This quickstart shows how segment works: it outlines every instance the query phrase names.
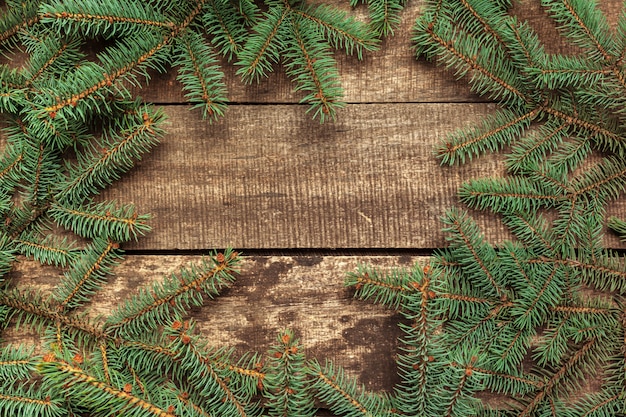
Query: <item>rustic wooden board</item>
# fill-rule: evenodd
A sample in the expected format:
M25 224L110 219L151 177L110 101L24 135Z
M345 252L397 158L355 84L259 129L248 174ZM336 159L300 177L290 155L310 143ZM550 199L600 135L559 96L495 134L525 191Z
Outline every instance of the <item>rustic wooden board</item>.
M388 269L393 267L410 268L415 262L426 263L428 258L405 256L253 256L244 258L240 275L234 285L214 300L207 300L203 308L195 310L193 316L198 322L198 329L214 346L228 346L236 348L238 355L249 351L264 353L275 340L279 331L289 328L294 330L300 339L308 357L315 357L323 363L327 358L346 368L346 373L356 378L369 389L390 391L397 380L395 360L400 332L398 327L399 315L383 307L352 299L352 291L344 286L346 273L355 271L359 264L374 264L377 268ZM106 316L115 306L135 292L138 288L200 260L200 256L135 256L130 256L116 268L105 289L94 297L88 314ZM22 259L10 276L20 288L37 288L48 294L63 274L59 269L42 266L35 262ZM3 343L38 343L35 335L13 334L3 333Z
M166 136L158 147L127 176L104 193L103 198L135 203L141 212L153 213L153 231L126 248L156 250L221 248L230 246L240 248L434 248L446 245L439 219L448 208L459 204L456 193L461 182L471 178L502 174L503 166L500 156L486 156L462 167L441 167L433 154L435 144L455 129L469 125L495 109L494 104L373 104L349 105L338 122L321 125L304 117L300 105L234 106L227 117L211 126L185 107L166 106L170 120ZM508 236L496 217L478 212L477 217L487 236L497 242ZM609 213L626 217L626 201L622 199L612 204ZM625 247L611 236L607 243L615 247Z

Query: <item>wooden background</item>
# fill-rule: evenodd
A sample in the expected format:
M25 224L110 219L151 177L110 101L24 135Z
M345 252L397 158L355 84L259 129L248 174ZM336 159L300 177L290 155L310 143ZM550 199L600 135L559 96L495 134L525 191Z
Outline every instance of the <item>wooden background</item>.
M107 290L96 298L97 311L104 313L146 281L157 279L199 258L213 248L233 247L247 256L235 286L197 312L200 330L216 345L231 345L239 351L265 351L282 328L293 328L310 356L332 359L369 389L390 391L397 380L395 361L399 317L389 310L351 299L351 292L343 286L345 275L364 262L383 268L409 267L416 262L425 262L434 249L446 246L439 218L449 208L459 204L455 193L462 180L503 173L502 157L486 156L460 167L441 167L433 156L433 145L455 129L472 125L497 107L470 92L464 80L455 81L453 75L430 63L414 59L411 44L411 29L423 1L412 0L403 12L401 27L383 43L380 51L365 54L363 61L337 53L347 105L334 123L321 124L311 120L289 80L279 68L269 79L254 85L243 85L232 66L226 66L230 105L225 117L210 125L185 104L174 74L155 76L148 87L139 93L147 100L163 106L170 119L163 142L128 175L103 194L103 198L135 203L141 212L153 213L151 234L124 248L128 253ZM515 7L515 13L529 19L553 52L568 50L537 0L525 0ZM61 272L22 261L17 272L23 285L53 286ZM497 218L481 213L475 214L486 235L496 244L508 237ZM614 25L621 7L619 0L602 0L600 5ZM626 218L626 202L624 198L610 206L609 213ZM607 237L607 243L614 248L626 248L613 237Z

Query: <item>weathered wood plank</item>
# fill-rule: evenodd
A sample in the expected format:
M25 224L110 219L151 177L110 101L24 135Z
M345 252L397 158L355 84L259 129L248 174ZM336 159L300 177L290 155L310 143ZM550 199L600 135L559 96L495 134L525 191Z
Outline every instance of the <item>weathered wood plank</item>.
M349 105L339 122L321 125L302 116L302 107L286 105L258 106L234 106L227 117L212 125L182 107L169 106L165 109L171 117L167 135L159 146L127 176L104 193L103 198L135 203L141 212L153 213L153 232L126 247L136 249L201 249L232 246L238 248L433 248L445 246L445 240L439 219L447 209L458 204L456 192L461 182L477 177L500 175L504 169L500 156L487 156L461 167L441 167L433 155L433 148L438 141L457 128L470 125L495 109L493 104L374 104L370 105ZM507 235L494 216L482 213L476 215L489 238L500 241ZM609 213L626 217L626 201L622 199L611 204ZM613 238L607 241L614 247L625 247Z
M240 275L234 285L214 300L207 300L204 307L193 312L193 316L198 322L198 329L212 345L235 347L239 355L249 351L264 353L275 340L279 331L288 328L293 329L299 337L308 357L315 357L323 363L327 358L344 367L349 375L357 377L368 389L389 391L398 380L394 356L398 348L400 316L383 307L352 299L352 291L344 287L345 273L354 271L359 264L374 264L377 268L410 267L416 262L426 262L428 258L404 256L284 256L258 257L244 257ZM132 255L116 267L112 278L105 288L92 299L89 314L106 316L122 301L137 291L139 287L177 271L183 266L199 261L200 256L140 256ZM44 267L33 261L21 260L10 276L19 288L38 289L49 294L63 273L56 268ZM3 343L37 342L35 335L13 334L6 332L3 336Z

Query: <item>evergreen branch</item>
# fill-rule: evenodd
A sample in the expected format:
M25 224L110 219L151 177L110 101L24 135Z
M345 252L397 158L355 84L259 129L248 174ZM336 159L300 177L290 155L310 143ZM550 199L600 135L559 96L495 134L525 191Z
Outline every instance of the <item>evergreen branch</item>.
M323 369L320 364L315 361L310 363L310 371L311 375L314 379L313 385L317 391L317 397L323 402L329 405L332 412L336 414L340 414L348 417L381 417L390 415L390 407L387 398L365 393L363 387L357 388L355 380L347 380L342 369L338 367L335 369L332 364L327 362Z
M548 159L544 165L544 167L549 167L553 171L560 172L560 175L564 178L568 178L568 171L573 172L580 168L586 159L592 152L592 146L591 141L586 137L573 137L562 143L561 147L554 152Z
M543 5L549 7L552 14L556 21L562 24L561 29L564 29L569 38L576 44L586 49L592 53L591 57L598 57L608 62L614 58L615 46L607 30L608 24L604 16L596 7L595 1L593 2L574 0L542 0Z
M269 357L265 365L264 393L267 400L266 406L269 410L269 415L274 417L297 416L313 416L315 412L312 394L307 389L307 379L305 359L302 349L293 333L288 330L279 335L277 344L268 351Z
M226 106L226 87L223 81L223 74L220 70L212 50L205 44L201 36L189 31L176 45L177 56L174 64L179 66L178 79L183 85L183 89L187 91L186 97L190 102L195 104L194 108L202 108L204 119L208 116L211 121L223 114Z
M626 289L626 266L623 258L606 256L597 259L592 263L586 262L582 260L572 259L557 259L541 256L528 262L534 263L559 264L580 271L583 275L583 279L585 283L601 290L617 291L623 293Z
M622 405L621 394L612 394L609 392L604 391L600 393L593 393L586 396L584 400L575 404L575 409L578 416L582 417L605 416L609 417L612 416L619 415Z
M418 43L431 46L432 50L429 50L428 54L439 54L448 67L455 67L457 76L462 77L469 71L473 72L473 83L479 92L501 97L506 102L521 104L534 102L515 85L515 80L512 74L500 71L506 78L501 77L485 65L489 62L493 63L491 58L481 56L478 49L460 42L455 43L449 33L443 35L436 32L434 27L443 30L453 31L445 25L451 23L439 19L436 27L434 22L425 22L418 19L416 30L416 35L413 40ZM464 51L464 46L471 49Z
M35 294L22 293L16 290L0 292L0 305L8 306L12 314L17 314L20 320L26 323L30 323L35 326L58 324L71 331L78 333L80 336L89 338L102 339L107 337L106 333L100 328L85 318L78 316L73 316L64 314L53 308Z
M593 352L592 348L595 347L598 341L594 339L590 339L583 344L580 348L575 351L565 363L547 380L543 386L520 412L519 411L518 417L530 417L539 404L547 398L551 396L553 392L561 381L581 362L585 360L585 356Z
M448 238L450 242L459 253L454 255L462 265L465 272L469 275L475 275L475 279L485 278L486 282L477 282L477 284L485 290L487 294L499 297L504 294L501 284L498 282L499 278L495 275L492 266L497 256L493 248L486 244L483 236L479 233L478 228L469 216L464 212L453 209L446 214L442 221L448 226L443 230L452 233Z
M105 409L110 413L124 412L136 417L147 417L151 416L162 417L175 417L174 411L167 411L153 403L131 394L122 389L117 388L99 380L82 369L54 359L50 361L43 361L39 366L39 372L46 378L58 386L65 393L79 402L94 410Z
M23 87L31 87L49 74L53 74L59 76L69 70L81 60L83 56L79 49L79 39L68 40L70 41L56 39L49 37L40 42L34 42L31 48L31 58L24 72L25 81Z
M557 148L562 141L568 134L568 125L565 123L556 124L552 121L549 121L538 128L538 130L523 138L512 146L512 150L507 159L507 166L512 173L519 173L524 167L544 160L547 154Z
M397 405L400 412L406 415L423 415L430 406L428 387L436 373L435 356L442 356L441 347L431 342L440 324L439 320L435 319L432 312L434 303L432 303L434 293L430 287L429 267L421 284L416 282L420 292L421 297L411 297L405 308L410 312L405 314L411 321L411 325L399 324L405 336L402 340L404 346L397 360L400 376L403 382L397 390Z
M135 73L145 74L146 68L159 68L166 59L162 52L170 43L170 36L159 39L150 38L146 40L143 35L134 35L119 41L116 48L110 48L100 55L100 60L105 64L103 68L90 62L77 69L72 77L56 86L51 98L45 100L54 102L43 106L42 110L50 119L54 119L58 116L66 119L77 118L82 119L85 109L97 102L106 98L114 84L123 80L132 82ZM146 45L142 48L137 48L137 45Z
M295 8L292 9L293 13L314 23L321 32L325 38L333 48L345 48L346 53L351 55L356 51L358 59L362 59L362 54L363 50L372 51L378 48L378 41L368 29L365 25L348 16L343 12L329 7L328 5L320 4L315 8L311 7Z
M15 346L9 345L0 349L0 381L9 381L14 384L17 381L30 379L32 373L35 369L36 360L34 357L34 350L32 346L21 345Z
M0 45L13 37L21 31L28 28L32 27L40 21L40 18L37 14L37 8L40 1L30 1L24 3L28 5L23 15L18 15L12 11L7 13L0 21Z
M16 253L16 249L13 244L9 236L6 235L0 231L0 282L2 282L4 278L4 275L11 271L15 260ZM0 311L0 319L3 317Z
M574 196L579 196L589 194L593 191L599 193L603 197L616 199L626 188L626 168L621 159L614 157L607 157L599 164L590 169L580 176L573 185L574 191Z
M494 370L478 367L472 367L468 369L490 376L489 377L487 385L492 391L500 393L507 393L513 395L523 395L534 389L541 389L545 383L533 375L524 375L517 372L515 374L493 371Z
M515 322L520 328L540 326L546 319L549 310L561 301L563 271L554 264L548 276L541 275L541 280L544 284L540 287L531 287L526 291L520 294L519 301L511 310L512 314L515 318Z
M611 308L603 308L583 306L576 306L559 305L551 307L551 311L558 313L578 314L593 315L610 315L614 314Z
M174 26L171 36L174 37L178 36L184 32L198 16L202 11L205 4L207 0L193 0L192 4L195 3L195 7L189 11L184 19Z
M53 297L59 304L59 308L63 310L75 308L88 301L90 296L96 292L105 280L106 275L111 272L111 268L117 264L117 260L121 258L118 243L104 239L96 239L92 243L73 264L68 272L66 272L60 284L53 292Z
M5 148L0 160L0 184L2 184L3 188L8 190L16 186L20 179L21 175L24 157L24 154L20 146L10 144Z
M488 208L496 212L508 213L515 212L534 212L543 207L552 207L563 199L557 187L553 187L545 181L541 182L520 176L512 176L504 179L496 178L477 179L463 184L459 191L460 200L470 207L484 210Z
M92 240L98 237L119 242L123 242L138 238L139 235L143 235L149 231L150 227L147 223L151 215L138 214L133 205L118 206L113 202L103 202L77 205L60 203L52 203L48 213L60 226L71 230L78 235Z
M400 25L400 13L403 8L404 0L368 0L368 8L371 20L370 25L375 34L376 34L380 37L386 37L394 34L394 29Z
M625 139L619 134L591 121L585 120L574 114L569 114L557 108L548 106L544 106L541 110L552 116L562 120L569 125L572 125L589 132L593 136L600 141L604 141L604 147L608 150L614 151L621 150ZM597 142L602 145L602 142Z
M336 63L332 57L329 50L325 48L320 37L308 35L310 29L302 27L300 23L293 21L290 34L293 38L293 47L288 49L285 54L288 61L286 65L287 73L294 78L297 83L296 90L303 90L310 93L300 101L310 103L309 111L314 110L313 118L320 117L320 122L324 121L325 117L335 118L335 110L346 105L339 100L343 97L343 92L339 84L339 76L336 69Z
M199 388L199 395L206 403L209 413L216 415L235 415L241 417L248 417L254 414L255 405L250 401L254 392L246 392L236 391L231 388L233 384L228 375L222 375L214 368L212 357L203 352L196 339L188 334L191 329L179 322L174 322L172 328L176 343L175 347L178 353L177 359L185 370L189 373L188 379L195 386Z
M213 36L212 43L218 48L222 55L226 57L230 61L233 56L237 56L243 48L243 44L247 34L246 28L239 19L238 13L233 13L235 8L233 3L229 1L219 0L208 0L206 4L207 11L203 16L203 24L209 34Z
M382 304L390 308L398 309L405 300L408 292L409 293L415 290L411 286L411 283L419 287L420 276L410 275L404 271L392 271L391 273L383 274L376 270L365 266L359 266L356 272L348 274L346 278L345 285L349 287L354 287L355 291L354 297L363 300L373 299L373 302Z
M156 143L162 133L160 127L164 119L163 112L145 108L142 114L142 122L133 117L126 121L126 126L119 134L115 132L111 133L109 138L104 138L102 142L94 145L84 155L80 157L78 163L69 169L69 178L57 185L55 199L61 204L68 204L68 202L79 203L90 194L97 192L98 188L106 186L119 177L119 173L127 171L133 166L135 160L140 159L140 155L150 150Z
M25 235L13 240L16 244L16 249L24 255L29 256L43 264L49 264L64 267L72 262L75 258L77 254L77 250L72 243L67 244L67 238L57 238L53 235L49 235L42 238L31 233L26 233Z
M203 294L213 297L223 289L229 286L234 279L231 274L235 272L239 261L237 253L229 250L224 253L220 253L203 260L202 264L180 271L180 276L173 275L165 278L162 282L158 282L140 289L139 293L127 301L113 312L107 321L106 330L108 334L124 332L131 334L138 334L145 331L146 326L154 328L169 321L172 316L184 314L191 306L200 306L203 302Z
M607 226L618 234L619 234L622 240L626 240L626 221L625 221L614 216L610 216L608 220Z
M108 38L114 36L127 36L136 32L139 26L144 26L146 30L152 28L174 30L175 23L167 20L165 16L155 13L157 9L143 6L141 2L124 2L123 10L119 2L102 2L90 0L64 0L56 2L52 1L42 5L39 15L43 23L50 25L59 32L62 28L69 34L81 34L92 37L103 36Z
M507 44L500 34L492 27L503 20L506 20L507 16L504 11L489 4L487 8L485 3L473 0L459 0L459 5L469 13L469 16L459 16L459 25L462 25L464 29L477 36L477 39L483 43L491 43L502 52L507 51ZM490 42L495 40L495 43Z
M606 82L607 76L611 75L613 71L600 63L591 61L586 58L564 56L556 55L549 60L539 63L539 68L529 68L528 72L531 77L536 80L537 84L542 87L553 90L561 88L576 88L592 86Z
M66 410L62 408L60 398L53 398L47 393L35 388L34 383L27 386L4 386L0 392L0 412L4 415L39 417L60 417L64 415Z
M514 137L518 136L529 126L531 122L539 113L539 107L532 110L521 115L511 112L502 110L494 115L483 120L483 125L468 132L459 132L447 138L443 144L437 149L436 154L441 159L441 163L452 165L457 162L464 163L467 158L471 160L473 155L477 156L486 151L495 151L502 147L511 143Z
M471 393L484 389L484 382L486 375L481 374L473 369L479 365L482 358L469 352L453 352L450 356L449 366L446 367L442 376L436 399L439 406L441 416L449 417L467 415L474 409L477 402L475 398L470 397Z
M262 77L267 76L267 73L272 71L272 63L278 62L279 58L279 45L284 42L285 32L285 20L287 20L291 10L280 3L275 3L265 15L265 18L255 26L255 30L256 34L251 35L248 39L242 51L238 56L239 60L238 65L243 66L237 72L245 82L249 82L257 81Z
M528 327L524 328L519 328L514 326L513 322L505 322L502 326L501 332L504 336L500 342L504 341L504 345L496 347L493 351L496 360L494 364L494 371L512 372L520 367L523 360L527 356L531 340L534 335L534 330Z

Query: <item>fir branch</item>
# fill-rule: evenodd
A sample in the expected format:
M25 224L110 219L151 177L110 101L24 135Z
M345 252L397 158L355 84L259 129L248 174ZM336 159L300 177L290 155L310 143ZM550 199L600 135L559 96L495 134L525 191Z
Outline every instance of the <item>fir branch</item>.
M368 27L364 25L340 11L323 4L312 6L292 9L294 13L312 22L321 31L325 38L333 48L344 48L346 53L351 55L356 52L358 59L362 59L362 55L363 51L373 51L378 49L379 42L373 34L369 31Z
M234 279L232 274L236 272L239 261L237 253L227 249L226 252L213 255L206 259L199 265L193 265L188 269L181 269L179 276L173 275L164 278L163 282L158 282L140 289L138 294L131 298L113 312L107 321L106 330L108 334L139 334L145 330L146 326L153 328L166 323L174 316L183 315L192 306L201 306L204 300L203 295L212 297L231 284Z
M41 41L36 41L27 46L30 52L30 59L22 74L25 78L24 87L41 86L42 81L49 77L61 77L68 72L84 58L84 54L80 50L80 41L78 38L67 40L63 39L59 40L52 37L46 37Z
M311 375L314 379L313 385L318 392L316 396L323 402L329 405L332 412L336 414L340 414L348 417L381 417L391 415L391 407L388 399L384 395L378 396L365 393L363 387L358 388L355 381L346 378L342 369L327 362L323 368L318 362L314 361L310 363L310 371Z
M456 39L453 27L453 22L443 18L439 14L437 21L428 21L433 16L425 14L423 19L418 19L415 29L415 35L413 41L421 45L428 45L428 49L418 49L419 53L425 53L428 58L438 55L448 68L455 68L456 74L459 78L471 72L471 84L474 90L481 94L499 98L503 103L523 106L534 101L524 93L515 77L514 73L504 61L504 57L499 57L500 62L494 62L494 56L484 56L485 52L469 41L463 41L462 37ZM492 69L496 66L500 69L497 73Z
M626 221L625 221L614 216L611 216L608 220L608 227L620 235L621 240L626 240Z
M470 217L465 213L452 208L442 220L448 226L443 230L453 232L449 239L451 244L458 251L455 256L462 266L467 274L475 277L476 284L484 289L487 294L493 295L498 297L504 294L500 278L495 272L493 265L497 256L494 250L486 244L484 237L480 234L476 225ZM485 278L485 282L478 281L479 277Z
M238 54L240 68L237 72L245 82L250 82L257 81L272 71L272 64L278 62L279 58L279 45L284 41L285 33L285 21L289 15L290 9L281 2L275 2L261 21L255 27L255 35L250 36L239 56Z
M485 376L475 370L475 365L480 359L477 355L472 355L466 359L467 352L458 358L453 358L449 366L442 377L442 383L441 391L437 397L437 401L441 403L442 416L448 417L469 415L475 407L478 400L470 395L483 389Z
M541 208L547 208L552 207L562 200L561 190L546 181L541 182L520 176L510 176L505 179L495 178L479 179L464 183L459 190L460 200L472 208L477 208L481 210L489 209L500 213L535 212Z
M88 298L97 291L105 280L107 275L111 273L111 269L116 265L121 256L118 243L104 239L95 239L89 247L77 258L52 294L54 299L59 303L59 308L63 310L76 308L90 299Z
M527 129L531 122L539 113L539 108L534 109L521 115L515 113L501 110L491 117L484 119L482 126L469 132L460 131L448 138L436 152L442 163L452 165L456 163L464 163L466 159L471 160L473 156L478 156L487 151L493 152L510 143L525 130Z
M25 345L19 345L17 346L9 345L0 349L0 381L9 381L12 383L22 380L28 380L35 369L36 360L33 347Z
M122 132L112 132L99 143L95 143L85 153L80 155L77 164L70 167L67 180L60 182L55 188L55 199L61 204L79 204L88 196L119 178L119 173L126 172L134 165L134 161L140 159L141 154L148 152L157 142L162 133L160 126L164 119L163 112L146 107L141 113L141 121L134 117L126 118Z
M207 0L205 7L206 13L203 14L203 25L209 34L213 36L212 43L229 61L240 53L243 47L247 33L243 20L244 20L233 2L225 0ZM256 22L257 7L252 2L240 1L239 8L250 3L253 8L248 17L251 23Z
M551 120L540 126L536 132L532 132L520 140L513 144L511 153L507 156L507 166L510 172L514 174L518 173L526 166L537 163L544 160L547 155L557 149L569 132L569 125L562 122L558 123L553 120Z
M194 108L202 108L204 118L208 117L211 121L224 114L226 98L226 87L223 81L223 73L220 71L213 53L204 42L201 36L190 31L175 44L176 58L174 63L179 67L177 79L183 84L183 89L187 91L186 97L191 103L195 104Z
M16 250L25 255L33 258L43 264L49 264L64 267L73 262L77 255L78 250L72 242L68 242L67 238L62 238L56 237L50 234L43 237L32 233L24 233L18 238L14 239L16 246Z
M203 401L202 408L214 415L230 415L242 417L248 417L255 414L256 405L252 401L252 395L256 394L256 390L252 391L248 389L239 389L231 379L232 372L223 373L214 367L213 355L207 352L198 344L197 337L189 336L194 327L187 323L185 324L175 321L170 329L175 330L172 334L175 338L175 349L178 353L177 360L188 374L188 380L193 386L198 387L198 395ZM216 356L221 356L219 350Z
M53 360L42 362L39 366L39 372L49 381L57 386L63 392L76 400L78 404L82 405L92 410L106 409L110 413L122 412L135 417L147 417L151 416L162 417L175 417L174 411L155 404L99 380L80 368L64 362Z
M370 25L375 34L376 34L380 37L392 36L400 24L400 14L404 7L405 1L401 0L367 0L370 18L371 20ZM351 1L352 6L355 6L356 1L352 0Z
M593 1L567 0L542 0L542 4L548 8L553 18L560 24L560 28L573 43L583 48L590 54L589 57L592 60L600 59L604 61L612 61L616 54L615 47L605 16L597 9L597 3Z
M60 417L65 415L65 410L62 406L62 400L59 398L51 398L50 393L37 389L33 383L28 385L8 386L2 387L2 391L0 391L0 412L4 415L38 417Z
M99 237L117 242L124 242L135 239L149 231L150 227L147 223L150 218L148 214L138 214L133 205L118 206L115 202L102 202L77 205L61 203L52 203L48 211L49 215L59 225L72 231L80 236L91 239Z
M6 11L3 11L3 15L0 21L0 44L6 43L4 44L8 47L12 46L11 45L12 38L21 31L30 27L36 24L40 21L40 17L37 14L37 10L41 1L36 0L23 1L20 7Z
M550 269L542 270L536 269L537 276L532 279L543 282L541 286L534 287L530 287L519 295L518 301L512 308L511 313L515 318L515 322L520 328L529 327L538 327L544 322L548 315L549 310L560 302L563 288L563 270L554 265Z
M305 359L300 345L292 332L284 331L278 337L278 342L268 352L269 358L265 365L264 392L267 401L266 406L269 410L269 415L277 417L294 416L313 416L315 412L312 394L307 390L308 386Z
M300 102L307 102L311 105L308 111L314 111L313 119L319 117L320 122L324 122L326 116L335 119L335 110L346 105L341 100L343 92L339 84L339 76L336 70L336 63L332 57L329 50L325 48L321 37L308 35L309 32L313 32L311 28L307 28L299 22L292 22L290 35L293 39L292 46L285 53L287 61L286 71L297 82L296 91L302 90L309 93Z
M557 388L559 383L578 366L583 362L592 358L594 352L593 348L597 346L598 340L591 339L587 341L568 358L562 365L545 383L541 389L536 392L535 396L531 398L523 409L518 414L519 417L530 417L540 403L550 397Z
M107 97L111 94L115 94L115 84L125 80L132 84L138 75L147 77L147 69L162 69L167 59L167 54L165 50L169 45L170 37L158 38L150 37L146 39L143 35L135 35L118 40L116 45L107 49L99 55L102 66L92 62L88 62L79 67L65 80L58 81L49 94L38 96L38 104L40 117L47 117L53 122L58 117L62 120L84 120L92 108L100 103L106 104ZM118 83L116 90L123 91L123 87Z
M40 9L39 15L43 23L49 25L58 33L62 32L72 35L78 35L95 38L101 36L107 38L127 36L136 33L139 27L143 26L140 30L162 29L172 30L176 24L157 12L157 8L144 6L141 2L131 1L123 1L102 2L91 0L56 0L44 3Z
M435 317L438 311L433 305L434 293L430 287L431 271L429 264L423 271L424 276L421 282L414 282L419 289L419 296L411 296L404 306L407 312L403 315L411 321L411 325L399 324L404 336L402 340L403 346L397 360L400 376L403 382L397 388L395 403L400 412L406 415L422 415L432 411L429 387L437 384L436 379L441 370L436 360L445 356L440 341L436 336L437 330L441 325L441 321Z
M107 337L106 333L99 326L88 319L77 315L68 315L61 313L47 302L42 299L41 296L35 293L23 293L17 290L8 290L0 293L0 305L8 307L11 315L17 315L19 321L40 328L46 325L60 324L83 340L98 339L102 339Z
M4 280L4 275L11 271L13 265L12 265L15 260L17 249L14 245L9 236L5 235L4 233L0 232L0 282Z
M348 274L346 278L345 285L349 287L354 287L355 291L354 297L363 300L367 300L372 299L374 303L380 303L390 308L397 309L404 303L408 293L415 291L415 288L421 288L419 284L421 280L418 271L415 276L407 274L405 271L394 271L384 274L377 270L369 267L360 265L355 273Z

